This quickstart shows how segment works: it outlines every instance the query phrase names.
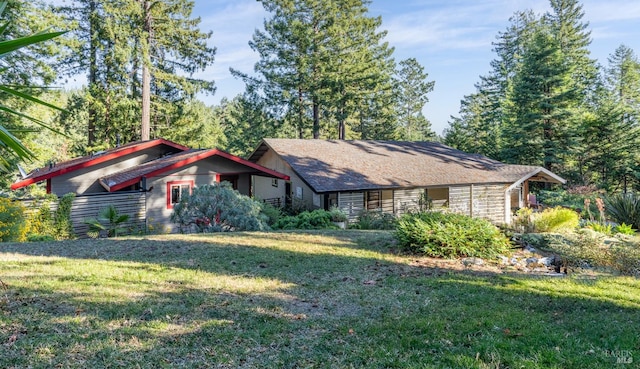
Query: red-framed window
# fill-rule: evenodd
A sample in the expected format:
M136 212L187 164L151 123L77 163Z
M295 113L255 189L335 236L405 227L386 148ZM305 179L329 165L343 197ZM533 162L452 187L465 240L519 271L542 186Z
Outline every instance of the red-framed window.
M190 194L192 189L194 186L194 180L181 180L179 181L173 181L167 182L167 191L166 195L167 199L167 209L172 209L174 205L179 202L182 197L184 193Z

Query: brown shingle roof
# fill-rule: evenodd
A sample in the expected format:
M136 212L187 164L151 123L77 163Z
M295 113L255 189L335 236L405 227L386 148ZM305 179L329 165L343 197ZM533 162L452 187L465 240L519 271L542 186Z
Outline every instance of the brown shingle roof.
M346 191L456 185L471 184L498 183L513 184L528 175L544 172L545 180L562 183L563 180L540 167L505 164L481 155L466 153L436 142L362 141L280 139L266 139L248 160L257 161L269 147L289 164L295 172L317 192Z
M148 141L141 141L133 142L114 148L90 155L73 159L50 166L37 169L21 180L11 185L11 189L14 190L35 183L49 179L65 173L72 172L79 169L90 167L97 164L113 160L117 160L126 155L144 150L161 145L166 147L167 152L172 152L188 150L185 146L163 139L156 139Z
M290 177L217 149L199 150L201 149L191 149L135 166L135 167L110 174L99 179L101 185L111 192L127 187L140 181L142 177L149 176L156 176L173 169L177 169L207 158L214 156L219 156L238 163L250 168L248 172L288 180Z

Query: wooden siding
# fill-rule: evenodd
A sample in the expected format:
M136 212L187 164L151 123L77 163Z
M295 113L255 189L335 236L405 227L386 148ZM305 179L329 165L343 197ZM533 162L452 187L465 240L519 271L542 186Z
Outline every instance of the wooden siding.
M364 208L364 192L340 192L338 195L338 207L346 213L348 217L350 222L356 221L359 214Z
M126 214L130 215L129 221L123 224L128 228L135 230L145 230L146 224L146 219L145 192L134 191L136 192L121 192L78 196L74 198L71 208L71 219L76 237L81 238L88 238L87 233L89 226L84 223L85 220L92 218L97 218L100 211L110 205L114 205L121 215ZM43 203L43 200L26 199L20 201L26 208L28 214L39 210ZM54 200L49 203L50 212L55 212L58 207L58 201Z
M470 203L471 195L469 186L458 186L454 187L449 187L449 209L454 212L467 215L470 215Z
M412 189L404 189L394 190L393 192L394 210L395 214L399 216L413 210L419 210L420 200L425 192L425 188L416 188Z
M87 219L96 218L101 210L111 205L115 206L119 214L123 215L126 214L130 216L130 220L123 225L134 230L145 230L146 223L145 192L119 192L107 194L79 196L73 200L71 211L71 217L75 234L79 238L86 238L89 227L83 222Z
M505 189L503 185L475 185L472 187L473 197L473 201L472 206L473 216L490 220L491 222L500 224L505 222Z
M449 208L455 212L476 217L487 219L496 224L501 224L505 222L505 185L480 185L449 187Z

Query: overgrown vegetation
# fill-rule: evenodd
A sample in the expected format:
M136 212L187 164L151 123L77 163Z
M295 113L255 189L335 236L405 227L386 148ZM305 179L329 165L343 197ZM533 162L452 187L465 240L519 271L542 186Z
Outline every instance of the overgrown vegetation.
M211 185L205 185L194 188L191 194L183 193L178 204L174 204L174 211L171 216L171 220L179 225L181 232L190 232L194 231L203 232L238 231L252 231L269 229L267 218L262 212L263 207L262 203L241 194L232 188L230 182L222 182Z
M476 257L494 259L499 255L509 253L510 242L502 232L487 220L475 218L453 213L437 212L418 212L403 215L398 221L397 228L395 233L401 247L407 251L434 257L452 258L461 257Z
M24 217L25 210L23 205L16 201L4 197L0 197L0 242L13 241L24 241L26 236L27 226Z
M523 240L536 248L557 254L569 268L593 268L615 273L640 277L640 239L631 237L605 238L605 234L588 229L582 229L572 233L559 234L549 233L523 235Z

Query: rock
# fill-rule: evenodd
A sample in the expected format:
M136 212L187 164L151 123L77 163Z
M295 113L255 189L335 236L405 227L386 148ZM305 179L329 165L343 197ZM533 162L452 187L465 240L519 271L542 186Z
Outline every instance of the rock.
M463 258L461 261L463 265L468 266L475 265L480 266L484 265L484 260L480 258L474 257L470 257L468 258Z
M555 258L551 257L543 257L538 260L538 262L541 264L547 267L551 266L553 263Z
M525 250L531 252L531 253L535 253L538 251L535 248L529 245L526 245L524 248Z
M508 257L501 255L499 255L498 258L500 261L502 265L508 265L510 260L509 259Z

